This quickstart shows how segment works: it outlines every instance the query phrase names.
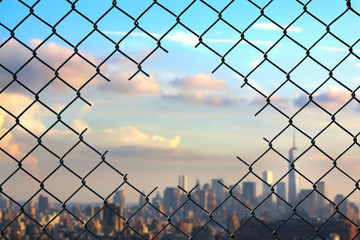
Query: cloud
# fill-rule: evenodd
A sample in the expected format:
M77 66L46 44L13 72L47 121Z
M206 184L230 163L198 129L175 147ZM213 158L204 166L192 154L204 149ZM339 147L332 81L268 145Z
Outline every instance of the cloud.
M114 148L110 148L109 153L122 159L128 162L128 165L134 165L135 169L139 163L141 163L146 166L147 169L151 169L154 171L157 169L152 169L156 164L156 166L160 164L162 167L160 170L164 171L164 167L169 166L171 167L175 165L180 166L198 166L203 168L205 166L209 167L210 165L216 168L219 166L225 166L233 161L226 161L233 158L227 155L208 154L194 151L186 149L176 148L151 148L143 146L121 146ZM152 163L150 165L146 164L150 162Z
M0 135L2 138L0 141L0 148L2 149L12 156L18 160L20 160L27 154L23 152L21 150L20 144L15 141L12 132L7 133L7 135L3 136L7 131L8 130L6 126L8 117L9 115L3 111L0 111ZM39 176L38 159L30 155L28 156L27 156L23 162L23 167L31 173L37 177ZM1 98L3 98L6 94L8 98L9 94L2 93L1 95L0 93L0 102L3 102ZM2 161L0 161L1 165Z
M17 77L19 81L34 91L38 91L47 83L55 77L55 72L36 59L32 59L28 64L17 73ZM58 71L60 77L74 87L78 89L96 73L96 69L81 58L79 56L75 55L64 65ZM9 69L15 73L23 64L29 60L32 53L20 45L14 40L10 40L6 45L0 56L0 61ZM74 53L73 49L51 42L42 45L37 51L37 56L53 68L57 69ZM91 62L95 64L99 62L96 58L87 53L82 53L83 56ZM50 85L62 88L66 88L66 85L57 79ZM33 39L30 42L30 46L34 48L40 44L41 40ZM0 77L4 79L9 79L9 74L0 73ZM92 81L87 85L94 85L96 81ZM13 88L16 92L19 89Z
M319 93L315 93L313 96L313 100L324 108L329 109L337 110L338 109L346 103L351 97L351 93L345 90L342 90L338 88L332 86L328 88L326 92ZM302 94L298 96L295 96L294 103L295 106L300 107L304 106L309 100L307 95L303 94Z
M84 130L87 129L88 132L92 130L91 129L89 126L84 120L80 119L74 119L72 122L71 126L78 132L80 133Z
M290 100L286 98L280 97L274 95L270 97L270 102L276 106L287 106ZM250 104L255 105L264 106L267 102L266 103L266 98L259 96L257 96L254 100L250 102Z
M164 137L156 134L155 135L151 135L131 126L127 126L113 129L107 129L96 133L96 135L101 136L102 140L103 139L100 143L106 147L134 146L139 146L161 148L177 148L181 140L181 136L176 136L170 139Z
M254 28L262 30L275 31L282 31L282 29L276 25L272 23L259 22L261 23L256 23L254 24ZM287 31L292 32L294 32L299 33L303 31L303 29L298 27L292 26L288 27L288 29L286 25L281 25L282 28L287 28Z
M185 89L200 89L219 90L226 89L226 85L222 79L216 79L206 74L200 73L191 77L177 78L175 80L171 81L171 84L175 87Z
M333 52L349 52L349 49L347 48L330 47L328 47L330 46L316 46L316 49L321 50ZM360 53L360 50L358 49L353 49L353 52L357 52Z
M171 33L170 33L164 37L164 40L168 40L174 42L180 43L187 46L194 46L199 43L199 40L194 34L181 31L176 31ZM208 43L231 43L236 44L239 40L240 39L232 38L203 38L202 41ZM273 46L276 42L272 41L256 40L247 40L253 44L258 45ZM104 34L124 36L128 34L127 32L115 31L103 31ZM142 32L132 32L129 36L146 38L150 39L150 37L146 34ZM154 37L158 38L162 37L162 34L154 33L149 33ZM242 41L241 44L247 44L246 42ZM276 44L279 45L281 44Z
M190 104L195 104L211 106L230 106L235 105L240 101L242 100L235 98L233 98L225 97L217 95L209 94L205 94L201 92L179 92L181 93L171 94L165 94L164 93L163 98L171 100L181 101Z
M155 75L150 75L150 77L147 77L140 75L135 76L130 82L128 79L131 74L125 73L127 72L118 71L114 73L110 83L103 83L99 85L99 90L115 93L134 95L135 94L145 94L156 95L161 93L160 82L153 76Z
M43 109L39 103L36 103L30 107L25 113L23 113L19 119L21 124L34 133L39 134L43 133L47 129L43 123L43 119L51 114L49 111ZM14 115L17 116L33 102L34 100L23 94L17 93L7 92L3 92L5 93L0 94L0 101L5 109ZM4 127L12 126L15 122L13 118L6 114L2 121Z

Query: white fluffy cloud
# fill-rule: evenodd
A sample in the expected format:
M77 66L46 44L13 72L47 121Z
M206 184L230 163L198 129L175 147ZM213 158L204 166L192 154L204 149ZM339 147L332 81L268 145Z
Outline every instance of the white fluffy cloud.
M261 30L276 31L282 31L282 29L278 26L274 24L269 22L270 23L261 22L260 23L256 23L255 22L254 27ZM303 29L298 27L292 26L291 26L287 28L287 31L299 33L303 31ZM281 25L281 27L285 29L288 26L284 25Z
M0 141L0 147L9 154L18 160L20 160L27 154L21 150L20 143L16 141L13 134L13 130L4 136L4 135L8 130L14 123L13 118L6 113L0 109L0 135L2 138ZM0 96L0 102L3 103L7 100L7 107L9 111L15 111L16 107L26 102L26 97L19 94L12 94L2 93ZM26 157L23 163L25 169L29 171L36 176L39 176L38 159L30 155ZM25 125L30 124L40 128L44 128L42 124L33 118L35 116L30 112L30 117L24 121L21 120L21 123ZM0 161L1 166L2 161Z
M122 127L113 129L107 129L103 131L96 133L99 136L104 140L99 143L107 147L133 146L157 147L164 148L177 148L181 140L181 136L176 136L170 139L159 135L151 135L131 126Z

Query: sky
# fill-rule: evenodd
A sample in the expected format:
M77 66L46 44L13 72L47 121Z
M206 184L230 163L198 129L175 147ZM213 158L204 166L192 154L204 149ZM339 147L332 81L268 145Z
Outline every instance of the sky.
M167 186L177 186L178 175L187 173L192 188L198 178L202 184L214 178L226 178L229 184L234 184L248 173L248 166L237 159L237 155L249 165L262 156L253 166L253 171L260 176L263 170L274 171L274 182L279 181L288 171L288 162L277 153L287 158L294 131L298 148L295 157L303 153L296 164L297 169L314 183L333 166L332 159L338 159L338 166L357 182L360 166L358 162L359 148L357 144L341 155L353 142L353 136L358 135L359 102L350 96L360 85L359 33L353 29L360 17L351 11L346 11L345 1L314 0L306 6L308 12L303 14L303 5L297 1L275 0L264 9L265 16L260 16L260 10L248 1L235 1L220 13L225 21L216 22L219 14L200 1L195 1L179 19L186 28L176 22L176 17L155 4L144 14L153 1L118 2L118 8L112 8L111 2L89 1L80 0L74 4L76 11L71 11L71 3L61 0L40 2L33 7L34 17L23 3L10 0L2 0L0 4L0 106L0 148L0 182L5 193L20 201L25 201L39 190L39 183L20 170L8 179L17 168L17 162L6 155L5 151L18 160L23 159L23 168L44 183L45 188L63 202L82 184L74 174L86 179L86 184L106 199L123 181L123 177L104 163L88 174L101 160L101 155L106 152L106 161L128 178L129 182L147 194L157 186L161 192ZM346 195L354 189L355 183L336 169L324 177L331 199L338 193ZM157 1L178 16L192 1ZM68 202L94 202L100 199L88 189L84 188ZM159 48L141 64L143 71L128 80L139 69L130 58L139 63L155 49L159 38L164 51ZM219 12L227 5L228 1L205 1ZM131 203L137 201L139 194L127 186L123 186ZM243 181L257 181L258 195L262 190L260 181L253 176L248 176ZM312 188L311 184L300 176L300 188ZM57 171L60 157L74 173L61 166ZM75 133L57 121L57 114L61 115L62 121L72 128ZM352 8L360 13L360 3L352 1ZM269 1L253 1L262 9ZM334 113L336 121L323 131ZM287 127L291 116L297 129ZM115 43L124 38L118 46L123 54L115 51ZM257 114L265 105L268 96L272 104ZM78 90L91 107L76 96ZM79 135L85 128L84 141L79 143ZM291 80L275 91L285 80L288 73ZM308 101L310 92L318 106ZM42 145L33 149L38 143L36 137L41 137ZM360 197L355 194L349 199L358 202ZM275 151L267 151L271 140ZM315 138L317 149L311 145L311 138ZM9 85L15 73L18 81ZM246 75L249 84L242 87L244 79ZM14 123L17 116L23 128ZM245 40L238 43L244 30ZM225 53L225 63L218 67ZM89 35L94 29L94 25L95 21L98 30ZM36 1L23 1L30 6ZM308 48L312 58L305 56ZM288 37L282 37L286 27ZM63 81L55 77L55 70ZM139 27L133 27L136 18ZM200 35L204 44L198 44ZM329 77L330 70L333 77L324 83ZM37 93L41 102L35 100ZM331 33L326 33L329 24ZM34 59L32 49L37 53ZM13 30L15 38L10 38ZM74 46L79 54L74 54ZM53 27L58 35L53 34Z

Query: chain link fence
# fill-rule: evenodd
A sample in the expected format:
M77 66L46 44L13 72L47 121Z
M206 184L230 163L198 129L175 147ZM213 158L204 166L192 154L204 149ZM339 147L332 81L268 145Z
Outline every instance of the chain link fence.
M345 36L333 33L331 27L349 13L360 17L359 13L352 5L354 1L339 0L345 8L327 24L308 8L316 0L304 1L292 1L301 9L286 26L280 25L268 9L278 1L267 1L237 0L227 1L223 6L203 0L195 0L181 4L180 11L171 10L168 2L155 0L139 7L135 13L125 10L124 6L133 4L120 1L105 1L100 3L107 7L98 11L96 17L86 15L79 6L83 1L62 1L68 5L69 10L58 9L59 18L53 22L37 14L37 6L47 1L1 0L0 5L1 12L8 11L7 6L13 4L20 10L10 13L15 16L12 22L1 17L1 55L14 44L29 56L18 66L11 69L8 59L1 58L0 66L2 73L0 96L16 87L31 97L32 101L15 109L8 107L6 98L1 98L2 118L10 118L13 122L9 127L1 131L0 146L3 158L10 158L14 168L1 178L0 189L1 205L0 239L197 239L358 239L360 227L356 214L359 208L347 202L359 189L359 180L354 178L339 166L338 160L351 149L360 146L357 140L359 132L350 130L337 121L337 115L351 103L359 104L356 92L360 86L348 86L343 76L337 76L333 73L350 57L360 60L356 46L360 39L350 43L341 39ZM90 102L80 93L96 79L106 82L111 80L113 76L104 73L103 67L112 56L119 54L135 69L129 80L140 74L148 77L152 70L144 68L145 63L158 51L169 52L162 43L172 30L180 26L185 29L197 39L196 47L202 46L218 58L219 64L214 68L213 73L222 68L229 70L242 79L242 87L248 87L261 98L263 105L256 115L270 107L277 112L288 122L272 139L263 138L268 144L268 149L251 162L238 157L240 165L249 170L236 184L229 186L219 180L218 184L227 196L212 205L204 206L205 197L209 199L208 194L197 185L189 191L181 186L174 190L168 190L169 198L177 196L166 205L157 197L153 196L156 188L146 195L128 180L127 175L107 160L107 152L101 152L86 141L86 129L80 132L73 128L63 117L71 106L80 101L90 106ZM288 171L273 184L269 184L265 177L252 169L271 151L290 166ZM108 195L102 195L87 182L88 177L104 164L121 177L123 181ZM348 52L332 68L312 54L319 43L329 35L343 45ZM339 155L334 157L317 144L317 139L334 125L353 140ZM305 154L315 149L333 165L314 181L296 167ZM38 183L38 190L24 202L12 197L4 187L19 171ZM266 50L246 37L260 18L265 19L281 32L278 39L269 45ZM60 170L65 170L77 179L80 186L64 201L47 188L47 184ZM333 113L316 98L318 90L331 81L335 81L349 96ZM292 78L292 74L304 64L306 60L311 60L313 65L327 72L327 77L309 91L299 82ZM323 180L334 171L338 171L353 183L353 190L346 196L339 195L336 201L331 200L324 191ZM57 166L44 178L40 178L24 165L34 151L43 149L53 158L57 158ZM98 157L97 164L84 175L77 173L66 160L68 155L81 145ZM296 158L293 154L294 145L289 156L282 154L274 142L289 129L295 129L297 135L306 138L309 144ZM245 44L263 57L249 72L239 69L227 58L240 44ZM309 44L304 44L290 33L297 21L304 16L319 24L324 32ZM277 63L271 58L271 54L282 41L287 41L302 50L303 56L290 68ZM33 105L40 105L52 114L54 120L45 131L36 132L22 120ZM222 24L238 35L237 39L227 51L221 52L207 40L206 35L218 24ZM112 46L112 50L100 63L78 50L86 40L96 34ZM268 94L250 79L265 63L280 72L282 79ZM276 95L286 86L293 86L306 98L295 113L290 114L279 106ZM128 32L124 32L119 40L115 41L100 25L105 17L114 12L133 23ZM327 125L314 134L310 134L303 129L297 116L311 106L320 114L325 114L328 119ZM153 41L153 48L137 61L122 45L135 31ZM52 37L56 37L73 50L69 56L58 64L56 60L43 59L39 53ZM196 4L217 16L215 21L206 23L201 32L195 30L181 20ZM61 154L44 140L51 130L60 126L70 131L76 142ZM69 39L70 35L58 32L58 28L72 14L92 27L81 39ZM20 81L19 76L34 60L52 74L41 86L34 87L34 83ZM171 26L161 34L155 34L145 28L144 17L157 18L148 14L155 8L172 17ZM67 78L63 70L76 58L91 67L91 74L83 83L75 83ZM23 40L21 28L32 18L39 22L50 32L35 44L30 44ZM20 157L8 147L6 139L16 130L20 130L36 143ZM42 93L55 84L61 84L72 96L60 110L47 102ZM225 15L228 9L241 7L244 2L258 13L246 26L240 27ZM288 178L295 179L295 174L307 181L313 188L298 195L297 200L286 197L283 181ZM67 205L83 189L90 191L104 204L87 207L85 215L75 206ZM127 187L136 191L141 198L140 205L126 208L110 201L114 196L121 198L121 190ZM268 188L266 196L257 201L251 199L253 186L245 179L252 175ZM34 211L34 201L38 198L38 205L47 205L48 199L39 194L45 193L55 201L58 207L49 214L37 215ZM313 218L308 216L318 211L313 205L315 198L328 208ZM189 224L189 211L202 220ZM282 211L288 212L287 217L276 218ZM272 203L273 198L277 198L278 206ZM237 190L242 183L242 193Z

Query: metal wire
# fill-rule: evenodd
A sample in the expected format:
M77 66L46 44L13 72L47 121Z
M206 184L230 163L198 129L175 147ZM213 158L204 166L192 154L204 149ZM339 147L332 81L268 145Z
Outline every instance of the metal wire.
M232 24L230 19L225 19L224 14L237 0L230 1L220 11L204 0L192 0L178 15L170 10L165 3L155 0L136 17L123 10L121 1L112 1L111 7L102 14L96 21L92 20L77 8L78 1L65 0L71 8L53 25L37 15L36 7L42 0L30 4L22 0L17 1L29 11L12 29L4 22L0 22L0 26L8 32L9 37L1 43L0 48L6 48L9 41L15 41L31 53L31 57L14 71L6 67L6 63L0 63L0 68L12 76L12 80L1 89L0 95L16 83L33 97L33 101L17 115L1 104L0 109L13 118L14 124L0 137L0 141L10 134L13 129L20 128L29 134L37 143L26 155L19 159L1 147L0 151L13 160L17 167L0 185L0 195L8 199L20 209L10 222L0 225L0 239L11 239L12 224L22 216L26 216L41 232L33 239L60 239L51 228L52 222L63 213L67 213L80 223L76 235L72 235L69 239L150 239L140 231L135 222L138 213L144 210L154 212L167 221L151 239L167 239L160 237L169 229L174 229L179 239L202 239L202 234L210 225L214 225L223 232L219 239L238 239L244 229L265 228L272 239L279 239L278 234L284 226L294 224L293 220L295 216L301 223L312 229L312 239L329 239L325 231L332 222L335 215L340 215L358 230L350 239L356 239L359 234L360 226L341 211L340 205L359 189L359 180L354 179L337 165L338 160L353 147L359 147L357 139L360 133L353 133L336 120L337 115L352 102L359 103L356 93L360 86L352 89L332 74L350 55L360 60L360 58L353 49L360 39L350 45L331 31L331 26L349 11L360 17L359 13L353 9L350 0L344 1L347 9L327 24L307 9L312 0L306 2L295 0L303 10L286 28L280 25L268 15L267 10L275 1L270 0L262 7L252 0L246 0L260 13L243 31ZM106 76L100 69L114 54L120 54L138 69L129 77L129 81L139 74L149 76L150 69L143 69L143 64L157 51L169 52L162 46L162 41L176 26L181 26L198 39L197 47L201 45L219 58L219 65L214 68L213 73L224 66L243 79L242 87L247 86L262 98L264 105L255 115L260 114L265 108L272 108L289 122L270 140L264 139L268 144L268 149L250 164L239 157L241 164L249 171L232 187L222 184L228 193L227 197L212 210L206 209L193 197L198 185L189 191L179 188L187 197L173 213L167 213L150 201L155 189L146 195L130 182L125 174L110 164L106 159L106 152L100 152L86 141L84 134L87 129L79 132L72 128L62 117L69 107L78 101L91 105L81 94L82 89L98 77L109 82L111 77ZM354 183L353 191L343 198L340 203L335 203L318 190L318 183L334 170L338 170ZM291 163L292 168L271 186L252 169L268 152L273 152L286 162ZM323 63L310 54L317 44L327 36L332 36L348 48L348 54L331 69ZM296 172L314 187L301 201L295 204L287 202L285 198L275 191L280 181L286 178L290 172ZM331 79L347 90L351 98L333 114L314 99L314 94ZM281 29L282 35L266 52L245 37L247 33L260 18L264 18ZM316 181L312 181L295 166L299 159L312 149L316 149L332 162L333 166ZM288 34L289 28L301 17L306 15L321 25L327 31L308 48ZM337 126L353 139L351 145L337 157L332 157L315 142L330 126ZM106 165L123 178L123 182L107 196L103 196L96 192L86 181L89 175L98 169L101 165ZM292 79L292 73L308 58L328 73L328 77L311 92ZM284 132L292 127L309 141L309 146L292 162L277 149L274 143ZM23 172L39 184L39 190L24 203L16 201L2 187L18 172ZM38 178L23 167L24 160L37 149L43 149L58 160L58 166L42 180ZM64 201L60 200L46 187L47 183L59 169L65 169L80 181L82 185ZM293 68L287 71L271 59L269 53L284 39L294 43L306 54ZM333 213L315 226L299 211L299 207L312 193L322 196L333 208ZM227 62L227 56L241 43L245 43L264 56L260 63L249 72L243 72ZM25 208L42 190L57 201L63 208L45 223L34 218ZM233 190L249 176L253 176L268 186L271 191L261 202L253 206L234 194ZM104 204L93 213L92 217L85 221L66 205L81 189L87 189L96 195ZM204 37L217 23L222 23L238 33L239 37L237 42L223 54L222 54L205 42ZM98 164L82 177L65 162L65 157L76 148L82 143L99 157ZM39 48L55 35L73 49L73 53L57 68L37 54ZM56 120L40 135L31 131L22 123L21 118L34 104L40 104L52 113ZM51 32L37 47L33 48L17 37L16 31L29 17L34 17L48 27ZM95 33L99 34L114 47L112 52L98 65L77 50L83 42ZM293 86L308 97L307 102L292 115L280 109L273 97L285 84ZM94 73L81 87L74 86L61 76L60 72L69 61L77 56L93 67ZM266 62L281 72L285 80L268 95L248 80ZM58 27L71 13L75 13L92 26L92 30L74 45L57 31ZM143 197L144 201L140 207L127 217L107 201L124 186L130 187ZM18 80L18 75L27 65L36 60L53 73L53 78L46 83L37 91ZM114 10L134 23L133 27L117 42L108 36L98 25L105 16ZM128 55L120 45L124 41L135 31L140 31L154 41L154 48L140 61L136 61L133 56ZM141 19L154 7L158 7L165 13L170 14L173 18L173 24L161 37L156 36L142 27ZM325 113L329 118L328 124L312 137L300 127L296 117L311 104L315 104L317 112ZM205 31L198 33L183 23L181 19L197 2L218 16L214 22L209 22ZM42 139L53 129L59 125L71 131L78 140L65 154L59 155ZM258 210L266 205L266 200L275 196L288 206L293 212L277 226L271 224L258 215ZM60 81L72 91L73 97L61 111L52 108L39 95L56 81ZM190 204L194 205L198 211L203 212L206 219L205 223L196 229L191 235L180 228L174 216ZM90 226L101 213L117 215L124 227L113 236L104 236L97 233ZM242 206L248 214L248 218L235 229L229 229L219 215L223 206L232 201ZM4 1L0 1L0 9Z

